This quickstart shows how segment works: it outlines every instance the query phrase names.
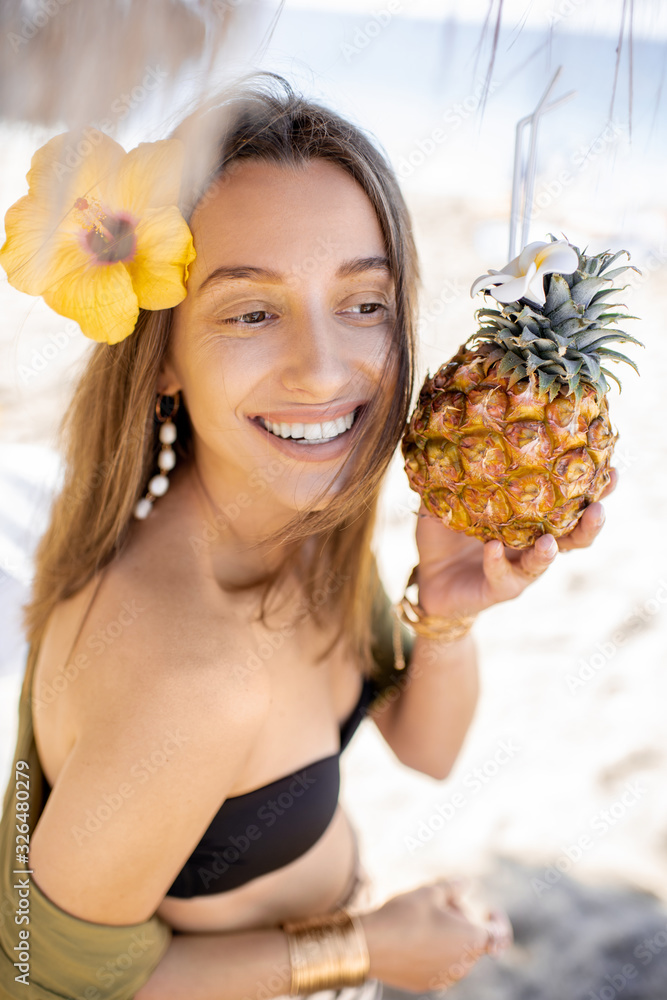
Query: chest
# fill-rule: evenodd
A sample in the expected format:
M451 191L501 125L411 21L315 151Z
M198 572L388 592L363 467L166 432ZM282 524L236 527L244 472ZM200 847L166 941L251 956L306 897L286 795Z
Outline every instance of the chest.
M186 617L188 624L176 654L184 669L196 669L198 651L213 657L221 672L230 670L241 680L260 670L270 676L271 704L264 726L230 793L238 796L292 771L305 761L314 761L339 750L341 725L348 719L358 700L364 678L344 642L337 643L322 660L319 656L335 636L335 628L319 629L310 617L300 620L294 609L269 616L265 622L256 621L249 609L239 611L240 625L233 630L221 629L212 616L202 616L194 605ZM113 683L114 643L100 643L100 622L108 619L102 605L81 624L87 601L89 586L69 601L58 606L52 615L38 654L33 681L33 716L36 741L47 781L53 785L93 704L104 698L108 684ZM157 620L153 624L156 636L162 624Z

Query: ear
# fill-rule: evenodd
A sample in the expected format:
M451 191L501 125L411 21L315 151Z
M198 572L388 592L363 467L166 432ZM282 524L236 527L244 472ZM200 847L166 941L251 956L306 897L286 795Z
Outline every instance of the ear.
M169 395L174 395L176 391L180 390L182 386L169 359L165 358L161 365L157 380L156 389L158 393Z

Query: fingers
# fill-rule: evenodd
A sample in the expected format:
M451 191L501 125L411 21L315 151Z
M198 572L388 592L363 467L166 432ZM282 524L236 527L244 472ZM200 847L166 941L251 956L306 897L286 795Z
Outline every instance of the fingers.
M445 904L463 915L466 913L462 904L462 898L465 894L466 890L470 888L470 881L459 878L446 880L444 885L445 893Z
M609 495L616 488L618 481L618 470L612 466L609 470L610 480L609 482L600 495L599 499L602 499Z
M441 893L441 905L446 907L451 906L461 911L461 897L470 885L470 881L462 878L441 878L431 884L439 889Z
M513 595L517 590L517 571L526 580L533 580L541 576L554 559L558 552L558 544L552 535L542 535L529 549L523 550L516 561L511 561L505 553L504 545L498 540L491 540L484 545L483 557L485 574L490 583L500 590Z
M618 481L618 471L614 468L610 468L610 481L602 492L598 501L591 504L585 509L578 523L572 531L558 539L558 546L561 551L569 551L576 548L582 548L590 546L603 526L605 519L605 512L600 500L606 497L616 488Z
M556 540L551 534L544 534L535 541L534 545L522 553L518 566L524 574L532 578L540 576L550 564L558 553L558 545Z
M585 508L581 518L573 530L567 534L562 536L557 540L560 551L567 551L578 548L582 548L590 546L602 528L605 520L605 513L603 505L598 501Z
M494 910L489 913L488 920L486 926L487 934L486 953L492 956L496 957L510 947L513 941L513 932L511 924L506 914L500 910Z

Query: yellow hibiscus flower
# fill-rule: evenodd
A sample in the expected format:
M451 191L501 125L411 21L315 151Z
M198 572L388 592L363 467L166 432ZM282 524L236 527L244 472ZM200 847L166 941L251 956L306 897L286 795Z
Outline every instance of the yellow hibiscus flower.
M0 251L0 262L14 288L41 297L58 313L76 321L85 335L99 342L118 343L133 332L141 308L152 310L173 307L184 299L189 266L196 256L190 230L177 206L184 153L180 140L166 140L141 144L129 153L110 137L94 129L86 129L86 151L71 168L73 133L55 136L34 154L27 177L30 192L9 208L5 218L6 240Z

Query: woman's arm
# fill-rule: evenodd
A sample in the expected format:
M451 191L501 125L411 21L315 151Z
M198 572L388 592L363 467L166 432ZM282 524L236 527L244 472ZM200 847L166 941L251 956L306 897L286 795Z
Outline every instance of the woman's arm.
M440 642L418 636L411 647L408 640L405 658L409 665L405 679L390 686L390 697L380 698L369 714L400 761L410 767L438 779L446 779L459 752L473 717L479 693L479 682L475 644L469 634L458 640ZM430 514L422 502L415 536L420 557L417 573L420 604L428 616L475 615L494 604L516 598L545 572L559 551L589 546L600 531L604 518L602 504L597 502L589 506L573 531L556 539L544 534L532 547L520 551L507 549L497 539L485 543L450 529L438 518ZM617 473L612 468L610 482L601 495L605 498L616 487ZM384 646L388 646L388 626L385 607L382 622ZM406 649L405 631L402 626L404 653Z
M195 647L191 654L197 668L185 669L177 654L162 647L150 649L142 633L133 631L131 637L120 636L108 654L101 654L94 678L95 683L79 715L77 736L30 839L29 863L37 886L57 907L86 922L127 926L147 919L154 914L175 876L232 786L236 775L251 752L270 706L269 680L259 671L240 681L234 676L234 663L217 660L209 664Z
M165 954L145 984L135 995L134 1000L238 1000L243 997L261 997L265 1000L288 993L290 985L290 967L287 937L280 928L237 932L217 933L174 934Z
M370 959L368 978L379 980L387 985L416 994L450 985L464 976L487 950L491 930L499 947L508 945L512 930L502 914L491 913L486 924L471 921L462 909L455 888L443 879L391 898L379 908L360 916ZM272 929L226 933L177 935L148 980L134 995L134 1000L236 1000L266 1000L289 993L290 971L287 937L280 928Z
M377 708L369 712L385 740L402 764L440 780L448 776L460 750L473 717L479 694L479 680L476 651L473 638L469 635L452 642L438 642L418 636L413 646L406 678L402 685L400 696L391 702L379 703Z

